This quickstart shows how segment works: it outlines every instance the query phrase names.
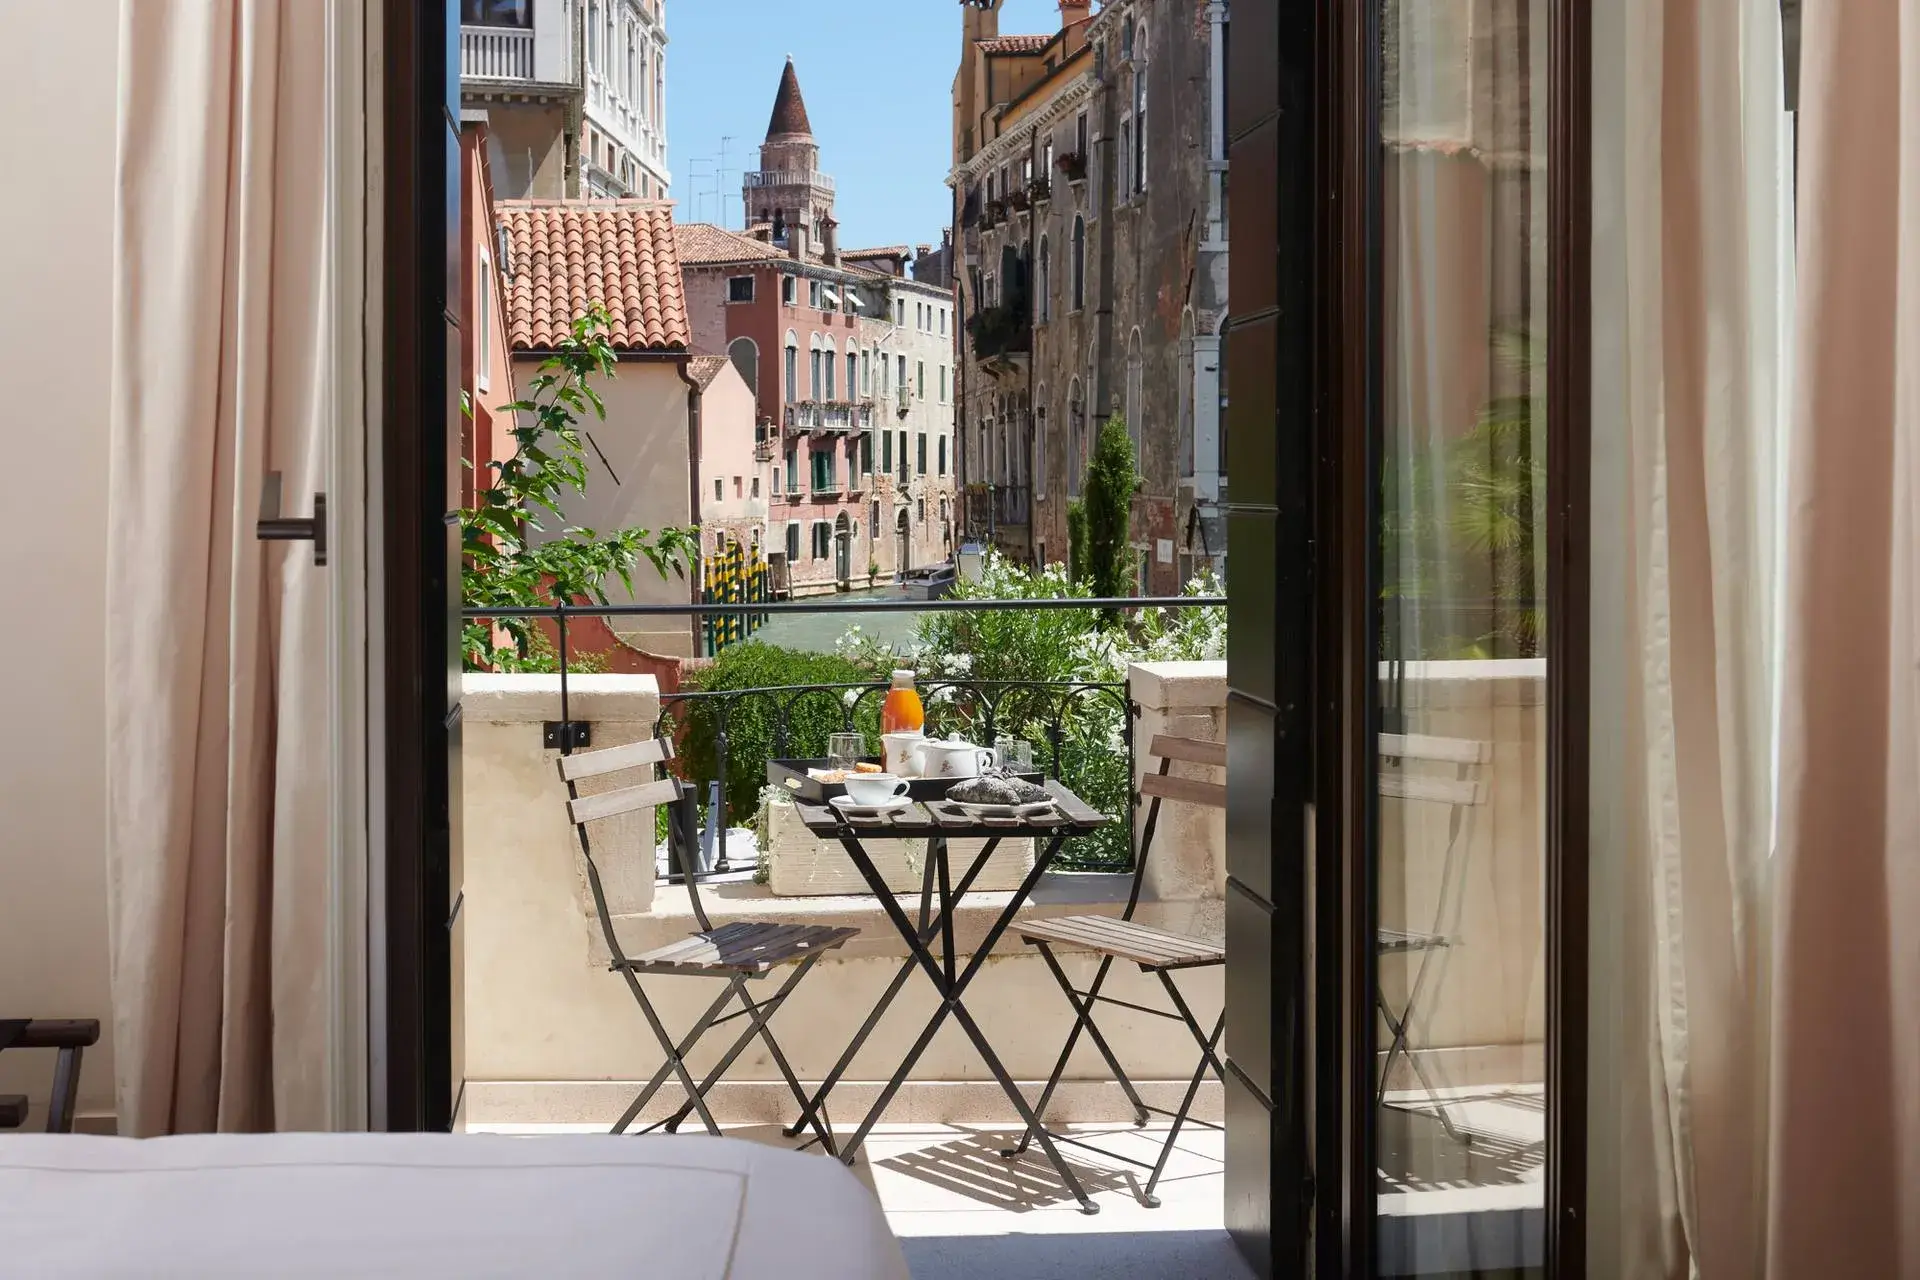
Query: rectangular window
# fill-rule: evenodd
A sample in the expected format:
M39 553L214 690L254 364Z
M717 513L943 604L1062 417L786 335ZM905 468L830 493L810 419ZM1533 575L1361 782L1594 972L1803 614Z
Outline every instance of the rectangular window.
M735 276L728 279L728 303L751 303L755 297L755 278L751 276Z
M781 473L781 467L774 467L772 474L772 492L776 494L782 492L780 487Z
M948 369L944 365L939 368L939 398L941 403L945 403L948 398Z
M897 368L898 374L898 387L904 392L908 387L907 358L903 355L899 355Z
M882 433L882 471L887 474L892 472L893 438L892 433Z
M800 489L797 460L797 450L789 448L786 454L786 466L788 482L788 494L797 494Z
M716 502L723 500L723 478L717 476L714 480L714 497Z
M872 395L872 377L871 352L863 352L860 359L860 384L863 395Z
M531 28L533 0L461 0L461 25Z
M782 277L781 301L785 306L792 306L796 303L797 282L795 277L788 275Z
M751 477L750 484L750 497L758 499L761 495L761 485L759 476ZM777 482L777 472L776 474L776 484Z
M899 299L896 304L896 324L901 327L904 327L906 323L906 304L904 299Z
M1088 115L1083 112L1077 115L1075 126L1075 149L1082 163L1086 162L1088 155L1089 136L1088 127Z
M924 432L917 436L917 473L924 476L927 470L927 436Z
M942 337L946 336L948 315L946 307L939 308L939 332Z
M822 283L817 281L809 281L809 305L816 310L823 308Z
M899 460L899 478L903 485L909 480L908 433L901 430L898 434Z
M885 353L881 353L878 360L880 371L880 391L883 396L889 391L891 362Z
M947 437L943 434L937 438L938 475L943 476L947 475L948 464L947 457Z
M920 360L917 364L916 395L925 398L925 362Z
M1132 174L1133 154L1133 122L1129 117L1121 119L1119 134L1119 148L1120 152L1118 198L1122 200L1133 190Z
M490 260L484 250L479 256L476 291L476 314L478 353L476 361L476 388L484 393L490 390L491 343L492 339L491 320L493 283Z
M870 476L873 470L872 431L861 436L861 473Z
M737 500L744 495L744 478L736 475L733 479L734 496Z

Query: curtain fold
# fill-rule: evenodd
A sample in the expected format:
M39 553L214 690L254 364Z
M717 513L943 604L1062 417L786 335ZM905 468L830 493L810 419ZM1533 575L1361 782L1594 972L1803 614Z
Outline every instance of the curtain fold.
M1770 1175L1770 1276L1782 1280L1841 1275L1920 1277L1920 750L1915 503L1920 500L1920 155L1920 0L1807 5L1801 35L1801 276L1790 488L1791 536L1782 727L1776 1022Z
M304 514L324 465L325 5L264 0L207 0L190 6L122 0L115 244L108 598L110 932L120 1131L132 1134L324 1126L324 864L327 853L326 580L303 543L271 550L253 537L265 472L283 472L289 514Z
M1621 429L1596 413L1596 460L1618 474L1594 527L1621 531L1616 578L1625 598L1600 598L1596 665L1616 687L1596 686L1596 714L1616 737L1595 747L1618 772L1595 797L1618 800L1623 812L1596 829L1596 875L1615 877L1617 913L1595 924L1600 945L1617 948L1591 1037L1612 1110L1595 1112L1596 1149L1609 1151L1616 1181L1601 1189L1609 1219L1595 1223L1594 1275L1751 1278L1764 1271L1777 583L1784 312L1793 294L1784 199L1791 146L1782 107L1776 0L1700 5L1687 0L1622 0L1606 50L1620 61L1624 92L1595 117L1620 131L1597 148L1596 187L1617 183L1618 197L1596 229L1596 275L1618 270L1596 322L1621 385L1606 392Z

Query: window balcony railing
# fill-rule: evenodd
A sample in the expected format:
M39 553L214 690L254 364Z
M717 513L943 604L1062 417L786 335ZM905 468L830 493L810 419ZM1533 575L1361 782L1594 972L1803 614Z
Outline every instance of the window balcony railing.
M873 425L873 402L869 400L856 402L807 400L788 404L786 412L786 427L791 432L816 434L843 433L866 430Z
M504 81L530 81L534 79L534 32L529 29L463 26L460 33L462 79Z
M743 176L745 187L752 188L809 185L828 191L834 190L834 180L831 175L815 170L763 170L746 172Z
M776 452L775 443L769 439L761 439L756 441L754 453L757 462L770 462L774 459Z
M985 308L969 319L968 328L975 358L981 360L1031 352L1031 312L1022 300Z

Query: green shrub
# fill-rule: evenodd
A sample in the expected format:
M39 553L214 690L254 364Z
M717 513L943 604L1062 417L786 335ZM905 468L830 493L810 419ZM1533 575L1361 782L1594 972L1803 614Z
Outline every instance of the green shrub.
M867 682L876 678L870 669L840 655L791 650L754 641L729 646L709 667L691 674L687 691L710 692L765 688L781 692L726 700L725 722L729 768L725 796L731 822L748 821L757 810L760 789L766 785L765 761L776 756L804 757L825 755L828 735L846 728L848 709L840 693L816 692L798 695L785 691L797 686ZM718 777L718 743L721 715L716 700L696 699L667 707L686 729L679 742L679 774L703 788ZM870 750L878 746L879 695L863 698L855 711L855 727L868 733ZM785 743L778 741L781 707L788 708Z

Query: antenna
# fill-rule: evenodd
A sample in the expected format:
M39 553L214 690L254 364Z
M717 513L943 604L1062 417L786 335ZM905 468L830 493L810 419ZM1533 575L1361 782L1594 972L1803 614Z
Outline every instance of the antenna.
M727 164L731 135L722 135L719 161L715 176L716 200L719 205L721 216L716 220L724 228L731 228L731 220L724 185L726 175L729 171Z

